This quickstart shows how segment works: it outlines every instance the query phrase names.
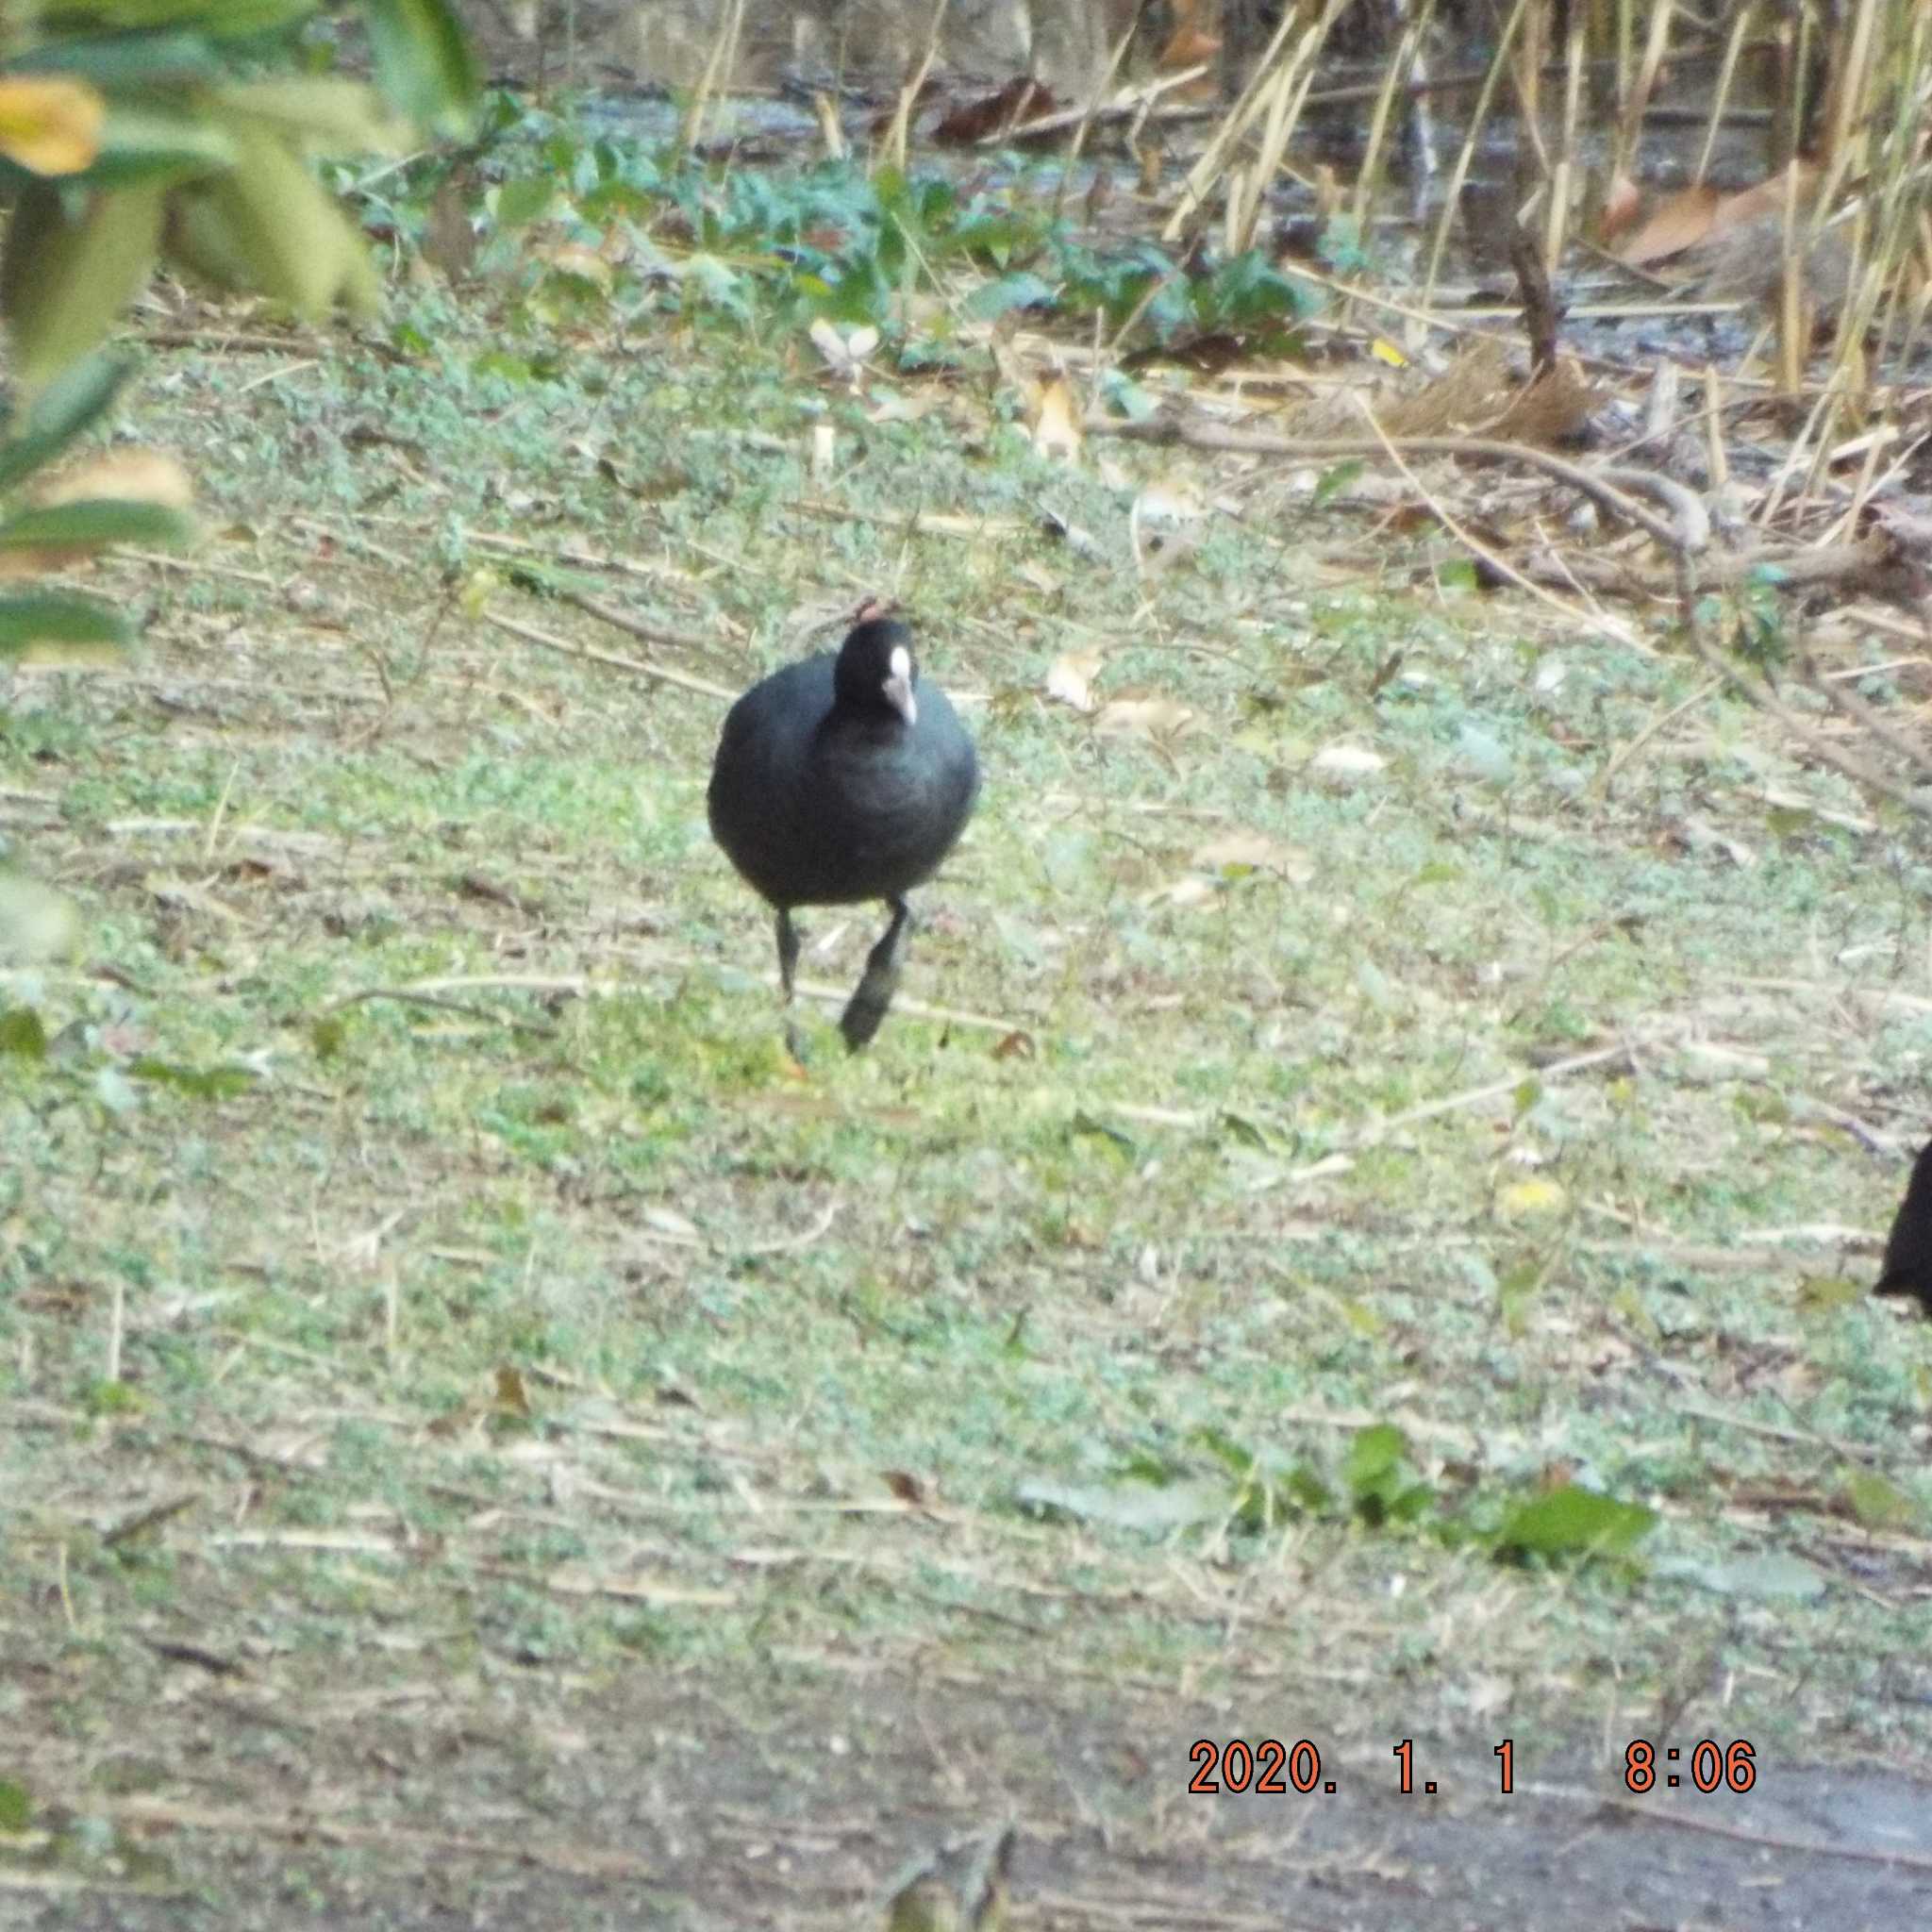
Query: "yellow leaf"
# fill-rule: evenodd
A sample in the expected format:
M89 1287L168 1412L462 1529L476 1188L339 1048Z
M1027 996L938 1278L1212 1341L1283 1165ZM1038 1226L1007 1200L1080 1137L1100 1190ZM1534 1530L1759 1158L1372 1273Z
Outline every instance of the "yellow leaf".
M1408 358L1395 345L1385 339L1377 337L1371 341L1370 352L1374 358L1391 367L1404 368L1408 366Z
M0 79L0 155L41 175L63 175L81 172L92 164L98 153L106 103L93 88L67 77Z
M1567 1193L1559 1183L1549 1177L1531 1177L1510 1183L1497 1191L1496 1208L1500 1218L1514 1220L1546 1216L1560 1212L1567 1207Z

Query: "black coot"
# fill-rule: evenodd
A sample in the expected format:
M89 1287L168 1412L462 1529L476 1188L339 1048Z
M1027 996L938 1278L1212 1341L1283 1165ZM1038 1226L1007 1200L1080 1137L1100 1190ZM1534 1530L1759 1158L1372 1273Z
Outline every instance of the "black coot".
M1890 1230L1875 1291L1882 1294L1911 1294L1919 1298L1928 1316L1932 1316L1932 1142L1918 1154L1905 1197Z
M973 808L979 784L975 750L942 691L919 680L908 626L867 605L837 655L822 654L776 672L741 696L725 719L708 793L712 833L738 871L776 910L776 936L783 996L790 1002L799 942L791 916L794 907L885 900L892 915L839 1024L848 1046L857 1051L875 1034L896 989L911 916L904 895L933 875L957 841Z

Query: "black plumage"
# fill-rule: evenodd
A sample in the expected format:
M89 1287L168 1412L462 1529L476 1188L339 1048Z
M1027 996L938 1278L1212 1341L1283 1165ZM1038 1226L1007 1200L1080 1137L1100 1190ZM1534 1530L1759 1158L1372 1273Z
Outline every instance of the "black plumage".
M783 997L791 1001L799 941L791 915L797 907L884 900L892 915L839 1024L849 1047L858 1049L877 1032L896 988L912 917L905 895L932 876L957 841L975 803L980 779L974 748L942 691L919 677L908 627L867 607L839 650L787 666L746 691L726 714L707 798L712 834L742 876L774 907Z
M1917 1296L1928 1316L1932 1316L1932 1143L1928 1143L1917 1156L1907 1191L1890 1233L1875 1293Z

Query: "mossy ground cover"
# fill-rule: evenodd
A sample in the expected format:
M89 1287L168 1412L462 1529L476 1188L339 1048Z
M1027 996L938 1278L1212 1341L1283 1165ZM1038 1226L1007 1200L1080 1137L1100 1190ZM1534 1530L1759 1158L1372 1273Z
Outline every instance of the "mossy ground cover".
M975 377L826 389L801 333L720 322L565 340L539 370L500 368L489 302L398 291L420 353L236 349L214 314L153 358L129 423L189 458L216 537L188 566L123 559L112 579L149 612L145 653L125 672L17 675L0 714L0 807L13 849L85 912L82 956L5 979L46 1044L0 1057L0 1777L33 1824L16 1883L46 1924L852 1924L903 1855L954 1824L1019 1817L1022 1924L1263 1924L1298 1885L1356 1886L1337 1923L1390 1908L1340 1808L1297 1866L1291 1824L1183 1797L1195 1736L1309 1737L1366 1793L1403 1736L1429 1740L1465 1805L1486 1803L1506 1735L1524 1780L1616 1793L1627 1738L1750 1740L1766 1792L1803 1765L1930 1770L1932 1330L1859 1295L1905 1174L1857 1131L1921 1138L1932 1038L1924 841L1786 747L1666 638L1634 650L1430 569L1437 541L1311 506L1307 479L1199 461L1186 480L1233 505L1180 564L1143 581L1126 532L1134 494L1175 458L1092 439L1078 465L1045 460ZM783 1051L766 914L708 842L702 796L721 704L609 658L738 689L874 591L898 595L980 741L987 788L969 838L922 903L903 1000L869 1054L847 1058L820 1003L807 1067ZM1566 1484L1655 1514L1625 1548L1511 1554L1505 1525ZM842 995L881 922L870 908L808 916L805 979ZM1124 731L1046 694L1056 663L1100 648L1097 697L1156 700ZM534 557L551 575L691 647L629 637L519 575ZM606 662L543 647L488 622L495 612ZM810 473L817 422L837 428L834 474Z

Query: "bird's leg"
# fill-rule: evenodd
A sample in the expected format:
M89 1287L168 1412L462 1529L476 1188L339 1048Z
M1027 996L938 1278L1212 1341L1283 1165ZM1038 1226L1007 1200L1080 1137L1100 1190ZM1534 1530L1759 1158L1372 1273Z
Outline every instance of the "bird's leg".
M785 1009L784 1034L787 1049L793 1059L803 1065L807 1058L807 1048L802 1035L791 1012L794 992L794 974L800 949L799 937L791 920L790 908L780 908L776 914L775 930L783 1006Z
M894 897L888 901L893 916L885 933L870 952L862 978L841 1017L840 1027L849 1048L855 1052L871 1041L886 1015L897 986L913 917L904 898Z
M775 932L783 1003L788 1006L792 1002L794 974L800 949L799 938L791 921L791 912L789 908L776 911Z

